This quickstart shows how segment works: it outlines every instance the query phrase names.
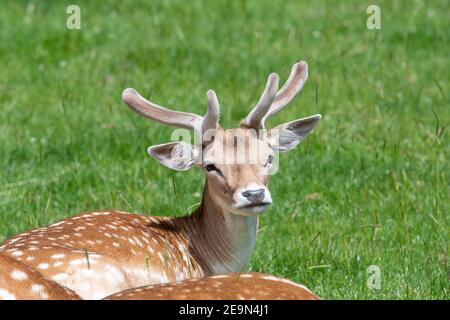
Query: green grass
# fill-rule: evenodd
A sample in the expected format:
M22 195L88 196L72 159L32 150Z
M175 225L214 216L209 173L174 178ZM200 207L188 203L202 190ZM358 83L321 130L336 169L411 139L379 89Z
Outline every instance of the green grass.
M121 103L121 91L127 87L134 87L154 101L185 111L205 113L206 89L215 88L222 105L222 124L227 127L235 126L257 100L270 72L275 71L285 80L293 63L300 58L309 62L310 77L300 96L286 109L269 122L269 126L320 112L325 117L310 137L296 150L281 156L279 173L272 178L270 186L274 200L273 208L261 218L261 231L250 269L284 276L305 284L322 297L332 299L448 299L450 294L448 265L450 192L449 143L449 1L370 1L381 6L382 30L366 29L366 1L283 1L277 5L269 1L188 1L153 1L146 3L135 1L76 1L82 12L82 30L65 29L67 1L2 1L0 14L0 240L27 229L37 227L83 211L113 208L156 215L182 215L199 200L204 177L198 170L178 174L159 165L145 154L149 145L168 142L172 129L139 117ZM369 290L366 285L369 265L380 266L382 279L380 290ZM172 178L176 182L177 194L173 193Z

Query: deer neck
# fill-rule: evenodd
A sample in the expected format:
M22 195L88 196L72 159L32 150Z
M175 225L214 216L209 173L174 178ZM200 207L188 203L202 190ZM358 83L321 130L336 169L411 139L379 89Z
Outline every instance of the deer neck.
M215 274L227 272L239 272L244 271L250 259L256 241L258 224L258 216L242 216L236 215L223 209L210 193L207 181L205 185L202 203L195 213L188 217L187 230L193 252L204 267L207 274Z

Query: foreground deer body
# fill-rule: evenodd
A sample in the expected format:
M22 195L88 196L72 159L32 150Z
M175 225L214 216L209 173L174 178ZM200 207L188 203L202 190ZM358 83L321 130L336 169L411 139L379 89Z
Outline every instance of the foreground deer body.
M180 218L151 217L111 210L87 213L65 219L47 226L19 234L0 244L0 250L88 299L101 298L113 293L137 286L177 281L229 272L239 272L245 269L255 245L258 225L258 215L264 212L273 201L267 186L275 152L291 150L310 132L320 119L319 115L288 122L270 130L265 130L264 121L287 105L303 87L307 77L307 63L299 62L294 65L290 76L285 85L278 91L278 77L275 73L270 75L265 89L257 105L241 123L240 128L225 130L218 125L219 107L216 95L212 90L208 91L208 111L204 117L193 114L169 110L146 100L133 89L126 89L123 94L124 101L136 112L146 117L170 125L193 130L202 137L200 143L193 145L183 142L174 142L150 147L148 153L165 166L177 170L185 170L195 167L205 169L206 177L202 202L199 208L191 215ZM248 158L256 155L257 161L242 162L228 161L230 151Z
M313 294L308 288L289 280L266 274L256 273L227 273L225 274L196 279L186 280L179 282L153 285L130 289L125 291L114 294L105 298L107 300L319 300L320 298Z
M69 289L59 285L55 282L44 277L39 273L27 266L4 254L0 254L0 300L13 300L17 299L24 300L76 300L81 298L77 294Z

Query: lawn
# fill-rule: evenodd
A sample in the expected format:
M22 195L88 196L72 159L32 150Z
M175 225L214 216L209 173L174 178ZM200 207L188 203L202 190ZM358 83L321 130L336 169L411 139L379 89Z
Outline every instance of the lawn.
M278 5L271 1L75 1L81 7L81 30L66 29L67 1L2 1L0 15L0 240L22 231L47 224L84 211L113 208L154 215L184 215L199 202L204 178L199 170L177 173L160 165L145 153L148 146L169 141L172 129L139 117L121 102L121 91L132 86L157 103L200 114L205 113L207 88L215 88L222 106L221 122L224 127L235 127L257 101L270 72L278 72L284 82L292 64L301 59L309 62L309 79L301 94L285 110L269 121L269 126L317 113L324 115L316 130L294 151L281 155L279 172L272 177L270 187L274 201L271 209L261 217L259 238L248 270L277 274L305 284L321 297L332 299L449 299L449 252L450 170L449 41L450 36L449 1L280 1ZM366 25L368 4L378 4L381 9L381 30L369 30ZM368 289L367 282L372 273L366 270L374 264L381 273L380 289Z

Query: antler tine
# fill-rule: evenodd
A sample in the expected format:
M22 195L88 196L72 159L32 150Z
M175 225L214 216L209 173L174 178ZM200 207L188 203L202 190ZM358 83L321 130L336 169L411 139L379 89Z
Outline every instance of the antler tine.
M135 90L131 88L128 88L123 91L122 98L125 103L135 112L147 118L158 121L164 124L187 129L192 129L198 132L202 129L203 117L195 114L171 110L158 105L149 101L144 98Z
M269 117L275 114L284 108L300 91L303 87L308 77L308 64L304 61L300 61L293 65L289 78L283 86L278 92L275 97L269 110L263 119L263 123Z
M279 81L279 77L277 73L273 73L269 75L267 83L264 91L259 101L249 114L245 119L241 121L241 126L251 128L263 128L263 123L262 121L264 117L269 110L275 98L278 88Z
M207 108L208 106L207 112L204 117L202 125L202 132L204 132L208 130L209 129L214 129L218 127L219 113L219 104L216 93L212 90L208 90L207 93L207 102L208 100Z

